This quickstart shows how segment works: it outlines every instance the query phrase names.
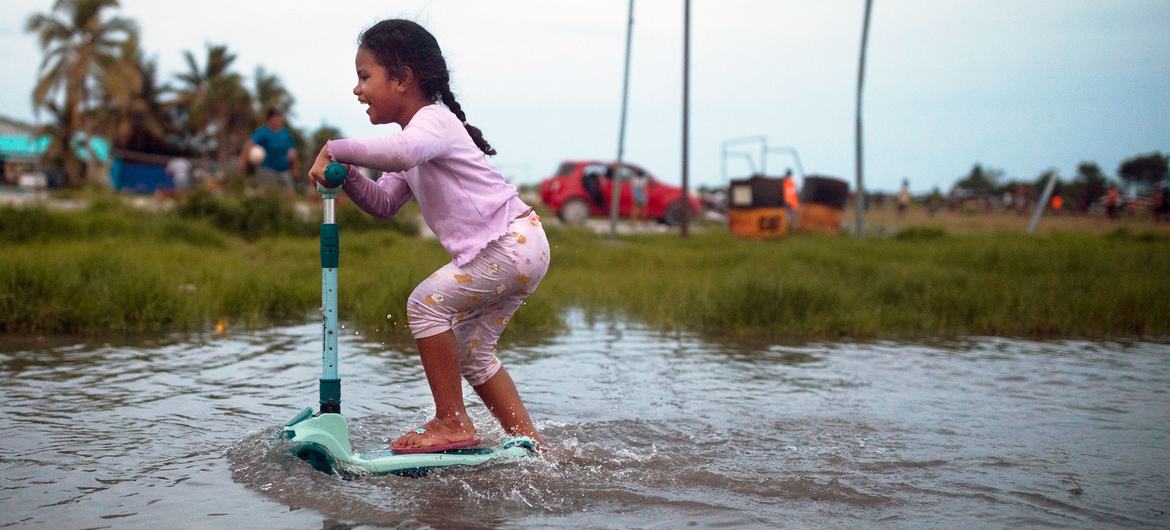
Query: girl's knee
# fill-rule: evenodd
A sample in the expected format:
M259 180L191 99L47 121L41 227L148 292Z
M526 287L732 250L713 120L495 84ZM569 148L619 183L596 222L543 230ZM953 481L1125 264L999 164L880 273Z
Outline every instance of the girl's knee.
M424 282L412 292L407 302L407 322L411 330L412 336L417 339L432 336L451 329L451 321L452 315L445 296L442 292L432 289L424 288L428 285Z
M479 386L485 383L498 372L502 366L494 354L490 354L490 359L485 359L481 362L465 362L461 367L461 373L470 386L475 387Z

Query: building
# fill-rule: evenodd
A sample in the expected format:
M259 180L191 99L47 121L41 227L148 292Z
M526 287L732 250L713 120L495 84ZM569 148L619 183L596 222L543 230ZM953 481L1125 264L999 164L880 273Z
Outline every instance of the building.
M6 117L0 116L0 185L38 188L58 184L62 179L59 173L55 174L42 166L41 157L50 144L50 136L39 134L36 126ZM89 179L102 182L108 182L110 163L110 142L103 138L95 137L88 140L88 148L80 144L74 147L78 157L86 163L86 171Z

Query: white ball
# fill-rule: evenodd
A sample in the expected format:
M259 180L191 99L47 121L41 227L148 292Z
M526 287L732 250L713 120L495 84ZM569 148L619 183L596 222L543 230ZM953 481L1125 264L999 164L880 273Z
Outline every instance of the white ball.
M266 155L264 148L258 145L253 145L250 149L248 155L249 160L252 164L257 165L261 163L265 159Z

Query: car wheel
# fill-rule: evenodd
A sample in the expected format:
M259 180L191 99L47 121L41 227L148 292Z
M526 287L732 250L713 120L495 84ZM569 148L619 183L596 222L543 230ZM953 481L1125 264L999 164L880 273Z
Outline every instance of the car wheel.
M559 213L560 218L565 224L577 226L583 225L589 216L590 210L588 203L584 200L579 198L574 198L565 202Z
M696 217L696 212L687 205L686 201L679 199L669 204L664 213L662 221L669 226L680 226L683 221L683 216L687 213L686 210L690 210L689 218L693 221Z

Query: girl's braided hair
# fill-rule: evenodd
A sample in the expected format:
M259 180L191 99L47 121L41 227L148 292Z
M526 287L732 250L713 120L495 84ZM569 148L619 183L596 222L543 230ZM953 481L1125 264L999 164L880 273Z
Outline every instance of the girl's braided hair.
M363 31L359 38L359 45L372 53L380 65L387 69L390 76L400 80L403 76L403 67L409 67L424 94L433 100L441 100L460 120L477 147L488 155L496 155L496 150L484 139L481 130L467 123L465 114L450 88L448 68L436 39L422 26L412 21L401 19L386 19Z

